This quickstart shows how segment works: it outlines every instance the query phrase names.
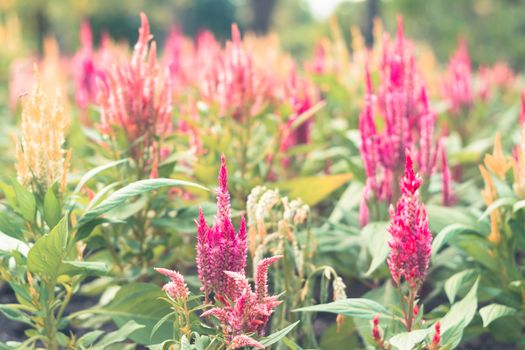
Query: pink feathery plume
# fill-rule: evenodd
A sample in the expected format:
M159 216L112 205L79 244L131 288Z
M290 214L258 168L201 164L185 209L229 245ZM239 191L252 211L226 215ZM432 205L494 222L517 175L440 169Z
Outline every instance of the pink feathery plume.
M259 342L250 337L246 335L239 335L234 337L229 348L233 350L242 348L247 347L253 347L257 349L265 349L265 346Z
M388 243L391 250L388 260L388 265L393 279L398 286L404 278L412 289L418 289L425 278L428 268L431 250L432 235L428 226L428 221L426 211L423 204L419 203L417 192L423 180L414 172L412 161L407 151L405 172L404 176L400 183L401 192L401 196L397 203L396 210L392 206L390 210L391 221L388 231L391 237Z
M521 93L521 100L520 119L520 123L522 128L525 127L525 91L524 89Z
M369 184L366 184L364 188L363 193L361 197L359 212L359 221L360 227L363 227L367 225L370 221L370 215L368 206L368 202L370 194L370 188Z
M188 297L189 291L184 280L184 278L180 273L176 271L163 268L155 268L156 271L170 278L170 282L169 282L163 286L163 290L173 299L184 299Z
M268 266L280 259L282 256L275 256L260 261L255 268L255 292L251 287L246 277L243 272L237 272L225 271L225 275L233 281L233 288L228 296L219 298L223 302L223 306L214 308L204 312L202 316L215 316L221 323L227 339L233 341L236 335L254 333L258 335L264 335L264 331L267 324L274 309L281 304L277 296L268 296L267 277Z
M76 54L73 60L76 94L76 102L80 109L84 109L88 107L88 105L96 101L97 91L96 79L105 80L105 76L96 61L95 54L93 47L92 31L89 22L85 21L81 23L80 38L81 46L79 50Z
M159 64L156 58L156 43L152 39L148 20L145 14L141 13L141 23L138 40L134 47L133 54L129 64L111 69L106 72L107 83L98 83L99 93L98 99L101 109L100 131L115 139L117 131L123 130L129 145L134 144L140 139L140 145L134 145L131 149L132 156L136 159L144 156L145 149L149 148L156 139L165 137L172 129L171 111L173 107L171 82L168 68Z
M235 233L235 229L231 220L230 197L227 186L227 171L225 157L221 156L221 168L219 172L219 185L217 189L217 210L213 226L209 227L206 222L203 215L202 210L200 210L197 225L198 236L197 237L197 267L200 280L202 285L201 289L208 298L212 292L216 295L227 296L229 295L234 284L232 280L226 277L223 271L243 272L246 266L247 242L247 231L244 217L242 217L238 233Z
M432 174L436 163L437 151L433 140L436 120L437 118L435 113L430 110L426 87L422 87L420 95L420 104L422 109L418 119L418 125L420 134L419 139L419 148L417 151L419 170L425 177L430 177Z
M456 202L456 198L453 192L452 187L452 177L446 154L445 148L442 139L439 142L439 149L441 166L442 178L442 199L443 205L448 206L453 204Z
M444 86L444 91L445 97L449 100L451 111L458 114L462 107L469 107L472 103L473 99L472 90L472 70L470 58L468 51L466 40L460 40L456 51L450 60L445 77Z

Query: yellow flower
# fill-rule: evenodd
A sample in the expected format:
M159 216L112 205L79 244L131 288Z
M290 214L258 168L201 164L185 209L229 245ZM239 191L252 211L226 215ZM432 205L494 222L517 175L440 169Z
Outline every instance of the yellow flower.
M485 155L484 162L487 167L496 175L503 180L507 171L511 168L512 164L510 157L505 156L502 149L501 142L501 135L498 133L496 133L494 144L493 153Z
M487 207L491 205L495 201L497 197L497 192L492 178L488 171L480 164L479 168L485 184L485 188L481 192L482 196ZM495 209L490 213L491 225L491 232L488 237L489 241L496 244L500 241L501 235L499 229L499 225L501 221L501 217L499 209Z
M66 176L70 160L71 152L63 149L65 138L65 132L70 122L60 104L60 92L57 92L53 104L49 103L47 96L43 91L40 77L35 66L35 83L29 95L24 98L22 107L21 128L21 136L17 143L17 162L16 167L19 181L34 191L44 192L57 181L61 186L61 191L65 189Z

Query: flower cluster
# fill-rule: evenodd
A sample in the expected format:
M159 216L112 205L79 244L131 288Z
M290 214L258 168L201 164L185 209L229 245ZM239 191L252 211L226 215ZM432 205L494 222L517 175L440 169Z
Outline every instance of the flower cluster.
M93 47L93 41L91 28L89 22L83 22L81 26L80 33L81 48L74 57L73 64L75 68L73 72L75 78L76 96L76 102L80 109L84 109L88 107L89 104L96 102L97 92L97 87L96 80L101 79L105 84L105 75L98 65L100 64L95 57L95 53Z
M123 131L128 146L132 146L130 152L132 157L137 160L142 159L151 146L155 144L157 139L161 139L172 130L171 114L172 110L172 99L171 82L168 68L157 62L155 40L149 45L152 38L147 17L141 12L141 26L139 30L139 37L129 64L122 66L115 66L105 72L106 81L99 81L98 88L98 102L101 108L101 121L99 127L102 133L114 139Z
M217 210L213 226L209 227L206 222L202 210L200 211L197 226L198 235L197 254L197 266L199 277L202 285L201 289L208 298L211 293L222 296L231 295L230 291L235 288L235 284L233 280L225 275L224 271L242 273L246 266L247 242L247 232L245 220L243 216L237 235L231 219L230 196L227 186L228 185L226 164L224 155L221 159L221 166L218 179L219 183L217 190Z
M430 108L426 89L416 71L414 54L412 44L404 36L402 19L399 19L397 36L395 42L391 43L385 38L381 68L381 84L378 89L378 95L374 95L370 73L367 66L366 73L366 92L364 105L360 115L359 126L361 137L361 144L360 149L367 178L365 193L361 207L362 224L368 220L368 208L366 202L373 193L376 200L390 204L395 198L397 178L401 173L399 166L402 162L406 149L415 154L419 170L427 179L434 173L437 160L439 142L435 136L436 115ZM378 109L383 120L378 124L375 118L375 109ZM378 125L382 125L382 130Z
M180 273L176 271L163 268L156 268L155 270L165 276L170 277L170 282L169 282L163 286L163 291L165 291L171 298L175 300L180 299L186 299L189 294L189 291L183 277Z
M55 183L59 183L61 191L65 190L67 171L70 163L71 151L67 151L63 148L65 141L65 132L69 124L69 118L64 112L57 96L52 104L42 89L42 83L39 75L35 67L36 80L30 94L23 101L21 128L21 137L17 144L17 166L18 180L23 184L28 186L35 192L43 193Z
M388 231L391 237L388 243L391 249L388 261L388 265L395 284L399 286L402 278L406 281L413 290L417 290L425 278L427 271L430 257L432 236L428 224L427 214L423 204L419 203L417 191L422 183L422 179L414 172L412 161L408 153L406 156L406 164L404 177L400 183L401 191L401 196L397 203L395 210L392 206L390 210L391 221Z
M224 305L220 307L216 307L204 312L202 316L215 316L220 322L228 341L235 342L236 337L246 334L251 334L264 335L264 330L274 309L281 304L277 296L272 296L268 295L267 277L268 267L282 257L280 256L274 256L274 257L263 259L257 265L254 278L255 284L255 290L252 289L244 273L225 271L226 276L233 281L235 286L226 297L220 297ZM265 347L259 344L261 346L251 345L260 348Z
M443 89L445 96L449 101L451 111L457 114L463 108L467 108L471 105L473 100L472 85L472 69L466 41L460 41L457 49L453 56L450 59L444 83L444 89Z

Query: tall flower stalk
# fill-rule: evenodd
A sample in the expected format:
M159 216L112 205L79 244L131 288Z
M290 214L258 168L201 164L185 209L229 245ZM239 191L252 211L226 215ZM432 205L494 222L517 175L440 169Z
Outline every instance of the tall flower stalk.
M31 92L23 101L21 124L21 136L17 143L17 167L18 181L27 186L34 192L42 195L57 182L62 193L65 189L67 173L69 166L71 154L71 150L64 149L65 139L65 133L69 124L69 120L60 103L60 91L56 93L57 97L51 102L43 90L40 75L35 67L35 82Z
M155 166L158 162L160 149L158 145L173 129L171 114L173 108L172 101L171 81L168 68L157 62L156 53L156 42L152 40L148 19L145 14L141 13L141 24L138 41L135 45L130 62L123 66L114 66L105 72L106 81L99 81L99 89L98 102L101 108L101 120L99 126L100 131L114 142L119 143L124 142L122 146L136 162L139 178L144 177L149 166L151 175L157 174Z
M388 243L391 250L388 259L388 265L395 284L401 292L403 280L408 284L408 295L403 295L403 305L404 321L407 331L411 331L417 311L417 294L426 276L430 260L432 236L428 224L428 219L424 205L418 201L418 191L423 180L414 172L412 160L407 153L404 178L400 182L401 195L394 210L392 206L390 210L391 221L388 231L391 236Z

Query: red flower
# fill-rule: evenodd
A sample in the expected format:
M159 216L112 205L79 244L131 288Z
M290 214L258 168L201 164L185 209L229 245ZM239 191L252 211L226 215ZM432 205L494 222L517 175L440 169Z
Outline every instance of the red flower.
M391 221L388 231L391 235L389 242L391 250L388 260L389 269L394 280L398 286L401 282L402 277L407 281L411 288L417 290L424 279L428 268L431 249L432 236L429 229L427 215L424 206L418 201L417 191L422 182L421 178L415 174L411 158L407 152L406 159L406 163L405 174L400 184L402 194L398 201L396 209L391 207L390 211Z

